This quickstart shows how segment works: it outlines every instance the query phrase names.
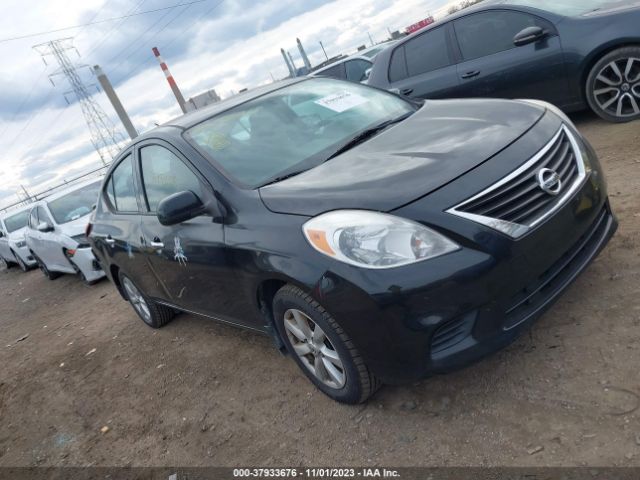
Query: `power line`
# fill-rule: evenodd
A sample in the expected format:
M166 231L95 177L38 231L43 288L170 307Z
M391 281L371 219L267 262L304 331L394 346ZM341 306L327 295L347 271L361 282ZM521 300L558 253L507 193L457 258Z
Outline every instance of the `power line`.
M182 6L193 5L193 4L202 3L211 0L194 0L190 2L181 3L170 6L160 8L126 15L118 17L112 17L112 18L95 21L85 23L51 30L38 32L17 36L0 39L0 43L4 43L16 40L33 37L41 35L59 32L72 29L114 21L145 14L152 13L175 8Z
M214 6L206 11L201 15L185 30L184 30L180 36L174 36L173 39L168 42L162 46L164 52L173 44L179 39L184 37L184 35L194 27L203 18L219 7L225 0L219 0ZM138 65L137 68L138 70L156 58L150 55L149 58ZM169 25L167 24L159 31L153 36L157 36L157 35ZM126 74L117 80L117 82L123 80Z
M102 45L103 45L106 40L126 22L128 18L123 19L106 32L100 40L93 46L89 50L85 55L87 58ZM128 11L126 15L129 15L139 9L140 7L146 0L140 0L138 4L137 4Z
M181 11L174 17L168 21L165 25L143 42L116 65L112 70L115 71L118 67L124 63L142 48L151 40L157 36L179 17L187 10L191 7L191 4ZM132 43L136 44L138 40L150 30L167 15L164 15L156 22L139 37ZM111 60L115 60L119 55L117 55Z

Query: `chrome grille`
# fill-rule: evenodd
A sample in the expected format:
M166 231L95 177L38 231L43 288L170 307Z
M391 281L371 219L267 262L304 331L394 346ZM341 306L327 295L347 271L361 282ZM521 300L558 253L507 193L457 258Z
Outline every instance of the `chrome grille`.
M449 212L489 226L517 238L540 223L563 205L582 184L587 176L581 152L576 140L571 132L564 125L554 136L550 142L531 159L519 168L497 183L448 211ZM548 188L553 183L554 188Z

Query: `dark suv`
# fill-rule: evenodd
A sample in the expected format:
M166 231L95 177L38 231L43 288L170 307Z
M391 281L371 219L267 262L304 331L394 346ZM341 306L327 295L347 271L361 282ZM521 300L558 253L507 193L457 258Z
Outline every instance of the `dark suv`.
M88 233L94 253L119 291L146 323L155 328L165 325L179 311L192 312L271 335L278 347L289 353L316 386L339 402L354 403L366 400L382 382L405 382L457 368L507 345L550 305L603 248L617 226L609 207L603 174L594 151L565 116L553 106L536 101L468 100L413 102L393 94L358 84L321 77L266 86L180 117L141 136L117 158L107 173Z
M391 90L417 98L453 98L472 97L535 98L550 102L566 111L580 110L588 106L607 121L622 122L640 118L640 2L636 0L485 0L476 7L465 9L406 38L379 54L367 80L370 85Z

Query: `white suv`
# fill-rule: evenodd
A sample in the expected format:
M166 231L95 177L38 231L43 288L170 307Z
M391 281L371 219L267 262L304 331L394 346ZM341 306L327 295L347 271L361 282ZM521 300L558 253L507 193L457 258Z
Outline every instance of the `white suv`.
M0 256L9 267L16 263L24 272L28 270L36 264L35 260L27 248L25 240L25 233L30 206L10 212L0 218Z
M102 181L94 179L71 187L33 204L29 216L26 237L27 245L38 265L46 277L52 280L58 277L61 273L78 274L86 284L92 284L104 277L105 275L95 258L85 235L85 231L93 206L96 202Z

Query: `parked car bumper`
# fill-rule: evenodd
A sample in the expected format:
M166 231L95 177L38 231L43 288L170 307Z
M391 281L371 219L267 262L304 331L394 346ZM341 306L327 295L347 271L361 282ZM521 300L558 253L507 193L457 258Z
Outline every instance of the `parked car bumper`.
M106 276L104 271L100 267L100 266L92 252L90 247L78 248L71 259L77 268L79 268L88 282L96 281Z
M16 245L12 247L12 249L16 255L19 255L21 260L29 267L34 267L37 263L35 259L32 255L25 242L25 246L19 247Z

